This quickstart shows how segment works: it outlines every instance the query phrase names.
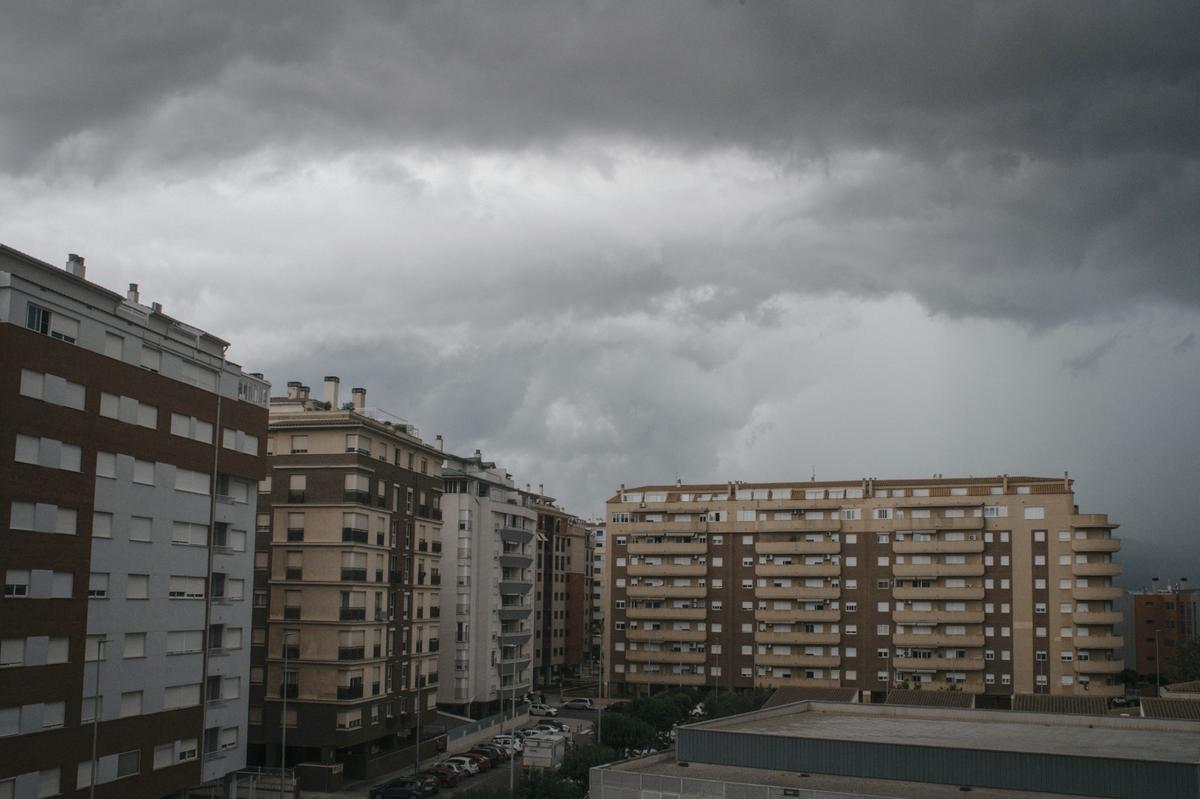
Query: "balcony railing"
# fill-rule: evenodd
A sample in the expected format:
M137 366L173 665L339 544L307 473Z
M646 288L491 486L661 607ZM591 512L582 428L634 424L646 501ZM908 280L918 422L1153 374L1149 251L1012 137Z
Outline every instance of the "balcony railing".
M353 503L369 505L372 503L372 498L370 493L365 491L344 491L344 501Z
M364 568L341 568L341 581L366 581L367 577L367 570Z
M433 553L440 553L442 550L442 545L440 541L433 541L431 544L431 548Z
M285 685L281 685L280 690L280 696L285 698L292 699L299 697L299 686L296 684L287 684Z
M342 541L345 542L367 544L369 539L369 531L355 528L344 527L342 530Z
M293 660L298 660L300 657L300 647L297 645L287 645L283 647L283 655L286 659Z
M441 585L441 574L434 574L430 576L430 585Z
M285 567L285 579L292 580L301 580L303 571L302 567Z
M433 520L442 520L442 513L440 509L424 505L417 507L417 515L421 517Z
M364 659L365 653L365 648L361 646L356 647L338 647L338 660L360 660Z
M286 620L297 620L301 618L301 607L288 606L283 608L283 618Z
M345 621L361 621L365 620L366 616L365 608L359 607L341 607L339 610L339 619Z
M292 504L298 504L306 502L306 491L289 491L287 496L288 498L288 502Z
M363 694L363 686L360 684L357 685L343 686L337 686L337 699L345 701L362 698Z

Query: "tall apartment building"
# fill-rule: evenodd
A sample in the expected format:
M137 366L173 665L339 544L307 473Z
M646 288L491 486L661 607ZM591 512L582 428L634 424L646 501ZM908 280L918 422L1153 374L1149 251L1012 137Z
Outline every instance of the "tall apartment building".
M598 663L603 647L604 624L606 603L606 594L604 588L606 584L607 540L604 520L591 519L586 522L592 553L592 610L589 633L590 637L590 658Z
M515 488L511 475L476 451L473 457L446 456L442 471L445 488L443 507L448 522L443 529L443 568L446 578L441 585L441 638L445 643L441 650L438 704L450 712L478 718L497 712L513 698L527 693L532 687L532 664L534 561L534 540L539 515L530 495Z
M166 315L159 304L142 305L135 285L123 296L86 280L84 260L73 254L63 270L6 247L0 247L0 545L0 797L95 797L167 796L244 768L250 647L253 505L254 487L263 474L268 384L226 359L227 342Z
M588 648L591 611L592 567L588 531L583 521L557 506L553 497L546 496L541 485L539 493L529 497L538 514L536 547L534 634L534 679L537 686L555 685L565 676L576 676L589 656Z
M1071 480L1063 478L1016 477L753 484L648 486L622 490L608 502L609 567L606 677L615 691L628 693L658 685L785 686L855 687L873 692L904 685L956 689L1003 698L1017 692L1120 694L1114 676L1125 667L1118 654L1121 590L1111 583L1120 570L1112 556L1121 546L1106 515L1077 513Z
M1160 588L1131 592L1132 624L1126 633L1126 645L1133 648L1133 662L1129 666L1142 675L1153 675L1157 673L1166 678L1179 645L1198 634L1198 605L1200 601L1200 590L1183 588L1183 584L1173 583Z
M253 762L277 767L286 736L286 764L315 763L351 778L372 776L396 762L436 716L441 519L441 451L421 440L412 426L366 406L366 389L352 389L352 402L340 404L338 377L326 377L324 400L316 400L300 382L289 382L287 396L271 398L267 446L269 474L260 487L254 578L255 612L250 716Z

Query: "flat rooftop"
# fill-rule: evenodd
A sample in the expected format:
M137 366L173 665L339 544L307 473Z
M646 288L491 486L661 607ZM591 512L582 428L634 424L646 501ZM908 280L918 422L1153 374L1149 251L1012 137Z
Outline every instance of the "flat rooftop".
M802 777L800 773L692 762L686 767L679 766L672 751L612 764L593 770L593 774L601 773L602 785L619 789L625 776L655 776L654 789L686 796L719 797L725 794L706 791L701 781L825 792L891 799L962 799L964 794L957 785L865 778L814 773ZM1084 795L1000 789L973 785L969 796L975 799L1089 799ZM759 796L757 792L734 792L730 796ZM597 792L593 781L592 796L603 799L603 794ZM649 784L642 782L642 787L649 788ZM688 785L688 780L698 781Z
M691 729L815 739L973 750L1015 752L1200 765L1200 722L1099 716L1064 716L1024 712L808 702L803 702L686 727Z

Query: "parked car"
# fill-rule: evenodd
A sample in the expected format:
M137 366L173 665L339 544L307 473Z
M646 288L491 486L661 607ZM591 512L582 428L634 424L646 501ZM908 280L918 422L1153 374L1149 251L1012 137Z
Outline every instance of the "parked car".
M478 767L481 772L490 770L493 764L489 758L481 754L470 752L463 752L459 756L473 761Z
M423 799L428 795L423 781L408 777L398 777L370 788L369 795L370 799Z
M619 701L611 703L604 708L604 712L621 712L629 705L629 701Z
M537 727L531 727L518 730L516 734L524 738L542 733L544 730Z
M529 711L530 715L537 716L555 716L559 713L557 709L541 703L535 703L530 705Z
M561 704L561 708L568 709L589 710L593 709L593 705L591 699L587 698L573 698L565 701Z
M449 769L452 771L459 777L460 781L470 775L469 774L465 767L460 764L451 762L445 760L435 764L434 768L444 768Z
M465 769L469 775L473 775L477 774L483 769L475 759L460 755L446 759L446 762L456 764Z
M523 749L523 743L521 737L515 734L513 735L501 734L493 737L492 744L507 750L511 754L515 754L520 753Z
M414 778L422 783L423 793L425 797L433 796L440 792L440 786L438 781L434 776L417 774Z
M428 776L437 780L440 786L446 788L458 786L460 779L458 773L448 766L435 765L421 772L419 776Z
M509 759L507 755L495 747L483 744L477 744L465 753L468 754L476 754L487 758L493 767L497 766Z
M543 719L534 726L541 727L547 727L547 726L559 731L569 731L569 727L565 722L554 719Z

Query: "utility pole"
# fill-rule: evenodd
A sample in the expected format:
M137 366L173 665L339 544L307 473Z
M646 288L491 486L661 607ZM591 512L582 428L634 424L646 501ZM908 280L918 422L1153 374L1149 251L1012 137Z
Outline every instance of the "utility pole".
M283 646L283 667L281 684L282 688L281 739L280 792L281 799L285 797L286 767L287 696L289 691L288 676L288 631L284 629L282 638Z
M97 641L97 649L95 665L92 736L91 771L89 790L89 799L94 799L97 774L98 724L101 712L100 679L100 668L104 658L104 652L106 645L106 636L100 636Z

